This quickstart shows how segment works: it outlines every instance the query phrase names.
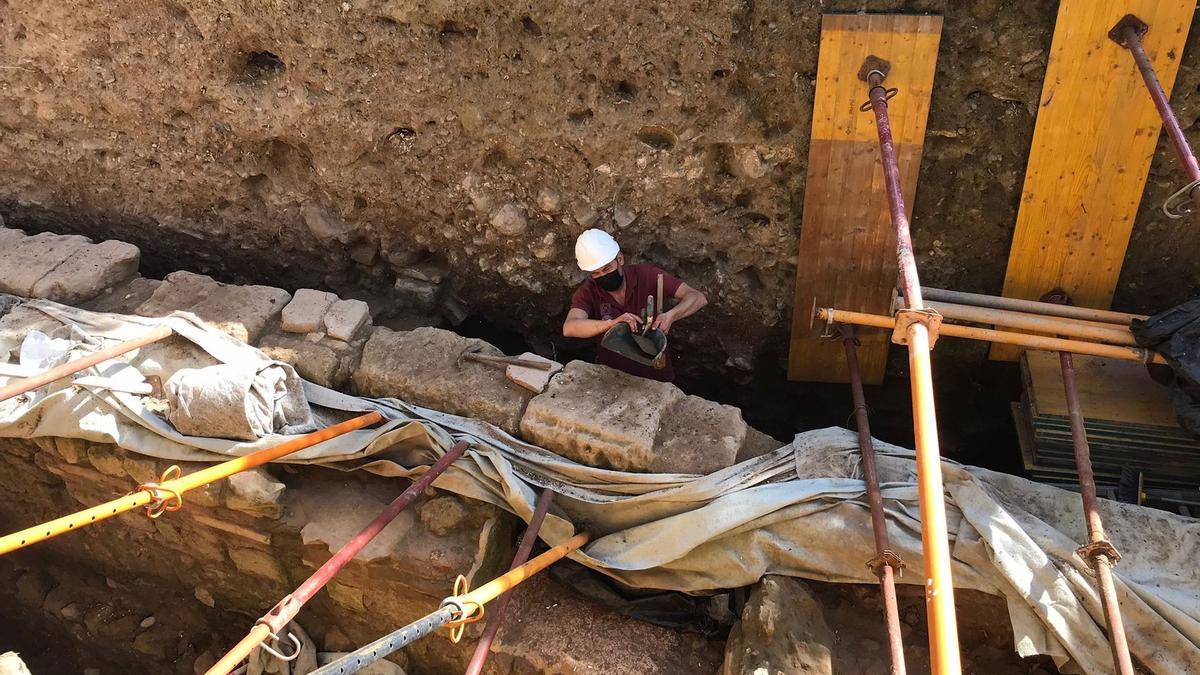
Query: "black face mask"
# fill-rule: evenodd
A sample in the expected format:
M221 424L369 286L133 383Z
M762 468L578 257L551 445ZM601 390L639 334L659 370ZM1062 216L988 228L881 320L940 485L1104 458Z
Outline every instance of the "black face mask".
M622 269L619 267L610 272L594 279L598 286L604 290L609 292L613 292L619 289L623 282L623 276Z

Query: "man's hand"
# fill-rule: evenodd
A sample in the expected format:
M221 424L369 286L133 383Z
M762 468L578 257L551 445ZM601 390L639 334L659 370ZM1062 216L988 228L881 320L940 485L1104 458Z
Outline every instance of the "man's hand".
M660 330L665 334L668 334L676 318L673 309L662 313L657 316L652 324L652 328Z
M626 312L612 321L611 326L615 326L619 323L626 323L632 332L637 332L641 323L641 318L634 314Z

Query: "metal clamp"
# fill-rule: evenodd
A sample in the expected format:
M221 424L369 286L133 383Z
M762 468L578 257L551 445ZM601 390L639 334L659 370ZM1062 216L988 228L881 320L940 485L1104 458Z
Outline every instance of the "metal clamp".
M440 606L445 607L450 606L454 611L456 616L444 625L449 629L451 642L456 644L461 640L467 624L477 622L483 619L485 614L485 609L483 605L473 601L464 602L461 597L469 592L469 583L464 575L459 574L456 578L453 591L454 595L443 600Z
M295 648L292 653L286 656L268 645L265 641L259 646L269 654L277 659L286 662L294 661L299 655L302 649L302 645L298 638L292 633L288 631L287 636ZM276 633L270 631L269 636L278 643L284 642Z
M182 495L180 491L170 488L163 487L159 482L148 482L139 485L134 492L144 491L150 494L152 501L146 505L146 515L152 519L156 519L165 512L179 511L183 505ZM177 465L171 465L160 475L160 481L165 483L177 479L181 476L181 468Z
M1192 206L1192 198L1191 193L1200 186L1200 180L1196 180L1191 182L1171 195L1165 200L1162 206L1162 211L1168 218L1175 219L1180 219L1195 212Z
M896 572L899 577L903 577L903 571L906 565L897 553L889 549L885 549L879 554L867 561L866 566L874 572L876 576L882 576L882 568L885 566L890 567Z
M925 325L929 334L929 346L931 350L936 343L942 322L942 316L935 310L927 308L922 310L906 309L898 310L895 314L895 324L891 341L896 344L907 345L907 330L910 325L917 323Z
M893 87L884 89L884 98L885 104L898 94L898 88ZM859 112L870 112L873 106L873 101L869 99L869 100L860 105Z
M1090 573L1095 576L1096 559L1101 556L1105 556L1108 560L1110 565L1114 565L1121 560L1121 555L1110 541L1102 539L1082 546L1076 550L1077 555L1086 563Z

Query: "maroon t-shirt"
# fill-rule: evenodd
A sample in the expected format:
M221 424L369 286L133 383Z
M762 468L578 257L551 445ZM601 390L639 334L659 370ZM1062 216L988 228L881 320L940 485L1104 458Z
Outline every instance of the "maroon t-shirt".
M663 274L663 301L673 297L683 282L650 263L623 266L626 285L623 304L618 302L614 296L600 287L594 280L589 278L573 294L571 308L584 310L590 320L612 320L628 312L645 319L647 296L657 296L657 275ZM599 345L602 335L596 337L597 347L597 362L631 374L655 380L670 382L674 377L670 356L668 351L665 368L659 369L636 362Z

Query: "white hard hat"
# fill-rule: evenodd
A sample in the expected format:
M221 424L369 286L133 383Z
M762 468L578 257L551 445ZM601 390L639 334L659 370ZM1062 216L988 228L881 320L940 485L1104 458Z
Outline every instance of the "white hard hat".
M614 238L608 233L598 229L589 229L582 233L577 239L575 246L575 253L578 265L583 271L592 272L603 267L614 260L620 251L619 246Z

